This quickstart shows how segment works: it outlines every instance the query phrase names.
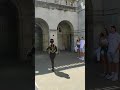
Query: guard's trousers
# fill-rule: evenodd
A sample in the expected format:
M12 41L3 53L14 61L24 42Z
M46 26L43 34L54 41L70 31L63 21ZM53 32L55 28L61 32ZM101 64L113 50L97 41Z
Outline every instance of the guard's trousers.
M50 53L50 58L52 66L52 69L54 69L54 58L56 57L56 53Z

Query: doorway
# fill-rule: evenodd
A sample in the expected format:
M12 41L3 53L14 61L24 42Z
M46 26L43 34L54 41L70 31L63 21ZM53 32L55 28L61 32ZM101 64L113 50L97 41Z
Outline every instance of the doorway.
M60 22L57 28L58 40L58 49L61 51L72 51L73 45L73 40L74 42L73 37L74 37L73 34L73 28L71 27L73 27L71 23L68 21L64 21Z

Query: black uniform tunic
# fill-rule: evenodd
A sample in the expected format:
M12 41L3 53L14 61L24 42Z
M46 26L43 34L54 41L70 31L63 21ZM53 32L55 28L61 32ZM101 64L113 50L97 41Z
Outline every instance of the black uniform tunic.
M54 59L56 55L57 49L57 47L53 44L51 44L47 49L49 52L50 59L52 64L52 69L54 69Z

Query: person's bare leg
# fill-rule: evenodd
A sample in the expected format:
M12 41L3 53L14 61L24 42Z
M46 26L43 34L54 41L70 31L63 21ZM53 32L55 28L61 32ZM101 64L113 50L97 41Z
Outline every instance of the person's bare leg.
M116 72L120 73L119 72L119 63L117 63L116 66Z
M112 79L114 76L113 67L113 63L108 62L110 63L108 64L109 66L109 76L105 77L108 79Z
M80 57L80 53L79 49L77 50L78 56L79 57Z
M103 56L103 62L104 72L107 73L107 69L106 62L105 58Z
M83 60L84 60L84 52L83 48L80 48L80 59Z
M114 68L114 75L112 79L112 81L117 81L118 79L119 67L119 63L115 63L113 64Z
M108 65L108 72L111 73L112 71L112 63L109 62Z
M114 63L114 72L119 73L119 63Z
M82 52L80 50L80 59L82 56Z
M85 51L84 53L84 58L85 56Z
M107 60L106 62L106 72L108 75L109 72L109 68Z
M100 59L101 63L101 67L104 67L102 68L102 72L101 76L104 77L106 76L107 72L107 68L105 59L103 55L101 55L101 61Z

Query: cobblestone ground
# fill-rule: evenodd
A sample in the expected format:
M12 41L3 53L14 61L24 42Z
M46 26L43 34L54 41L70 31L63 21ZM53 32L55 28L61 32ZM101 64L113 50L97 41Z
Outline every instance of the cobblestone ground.
M58 54L55 59L55 73L51 72L51 63L47 54L37 54L35 57L36 60L35 65L35 71L36 75L35 77L36 85L37 85L39 89L37 90L85 90L85 66L84 62L79 60L78 58L77 60L77 54L75 53L61 52L63 53Z

